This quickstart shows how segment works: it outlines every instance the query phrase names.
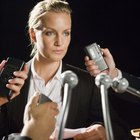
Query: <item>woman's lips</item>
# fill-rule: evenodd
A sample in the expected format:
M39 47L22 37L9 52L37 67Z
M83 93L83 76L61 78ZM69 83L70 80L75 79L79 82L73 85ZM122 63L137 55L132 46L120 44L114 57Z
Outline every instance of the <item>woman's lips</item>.
M55 50L52 52L56 52L54 53L59 54L63 52L63 50Z

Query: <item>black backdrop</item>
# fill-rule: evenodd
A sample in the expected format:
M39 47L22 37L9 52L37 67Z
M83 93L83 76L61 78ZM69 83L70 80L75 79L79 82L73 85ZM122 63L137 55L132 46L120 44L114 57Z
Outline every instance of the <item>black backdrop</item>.
M140 12L138 2L135 2L135 0L119 0L115 1L107 0L89 0L85 1L81 0L68 0L73 10L73 22L72 39L68 54L67 55L64 60L68 61L67 62L83 68L85 68L83 62L84 55L83 48L84 46L94 42L97 42L102 47L108 47L113 55L116 63L117 67L125 71L133 74L140 77L139 71L140 73L139 54L140 49L139 46L139 27L140 25L139 10ZM26 60L30 59L29 58L29 47L27 47L29 44L29 40L28 40L26 27L28 18L28 14L31 9L39 0L16 0L12 1L8 0L4 0L0 5L1 20L0 25L0 31L1 36L0 39L1 44L0 51L1 55L0 56L0 60L4 59L8 56L12 56Z
M139 43L140 31L139 33L140 19L139 14L140 10L138 2L134 0L119 0L115 1L109 0L68 0L73 10L73 16L72 14L73 22L72 39L68 53L64 59L66 61L69 63L82 68L85 68L83 58L84 60L84 56L83 47L91 43L96 42L102 47L108 47L113 55L117 66L119 68L122 70L137 76L140 76L140 64L139 59L140 61L139 53L140 49ZM0 60L5 59L10 56L22 59L26 61L29 60L29 56L30 50L28 46L30 42L28 41L27 31L26 27L28 18L28 14L31 8L35 5L38 0L13 0L15 1L7 0L3 0L0 5L0 38ZM131 113L130 120L132 119L135 120L135 116ZM135 111L135 115L140 114L140 112ZM131 105L131 103L128 107L128 111ZM134 109L131 107L132 111Z

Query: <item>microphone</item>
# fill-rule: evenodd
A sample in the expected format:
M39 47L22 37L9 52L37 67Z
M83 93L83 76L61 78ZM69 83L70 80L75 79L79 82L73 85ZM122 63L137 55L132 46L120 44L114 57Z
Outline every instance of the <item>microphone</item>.
M120 93L122 93L126 91L129 93L131 93L131 94L136 96L139 97L140 97L140 91L136 89L129 86L129 83L127 79L125 78L118 79L114 78L112 84L112 88L113 88L115 92Z
M104 85L107 89L112 85L112 81L110 77L110 76L105 73L101 73L97 75L95 79L95 85L96 83L97 87L101 87L99 86Z
M74 88L78 83L78 79L77 75L73 72L69 70L64 72L61 74L61 77L63 85L65 85L67 83L68 84L70 88Z
M61 113L60 116L60 121L59 119L60 126L58 132L58 140L62 140L63 138L63 133L67 119L69 108L71 100L72 89L78 84L78 79L77 75L73 72L69 70L67 71L66 71L61 74L61 78L63 86L64 86L64 90L63 93L64 91L63 100L62 109L60 113Z

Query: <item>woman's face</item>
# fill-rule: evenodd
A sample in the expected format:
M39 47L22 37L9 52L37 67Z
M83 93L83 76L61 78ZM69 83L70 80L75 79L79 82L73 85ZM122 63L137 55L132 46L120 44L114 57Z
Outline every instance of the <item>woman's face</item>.
M46 14L42 19L43 26L43 30L36 30L35 33L35 42L37 49L37 54L42 57L50 61L58 61L62 59L65 55L68 49L69 44L71 39L71 17L69 14L65 13L60 13L50 12Z

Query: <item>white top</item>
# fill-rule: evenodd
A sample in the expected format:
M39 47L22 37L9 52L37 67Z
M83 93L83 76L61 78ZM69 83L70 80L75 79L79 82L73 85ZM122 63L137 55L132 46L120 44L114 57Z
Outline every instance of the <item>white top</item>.
M34 64L34 57L33 60L31 63L31 72L30 85L28 95L28 102L31 97L32 97L35 92L38 92L43 94L49 97L52 101L57 103L58 105L59 112L62 104L61 88L62 88L61 74L62 68L62 62L61 60L60 65L56 73L52 79L48 81L48 82L45 86L45 80L40 77L39 76L35 71Z

